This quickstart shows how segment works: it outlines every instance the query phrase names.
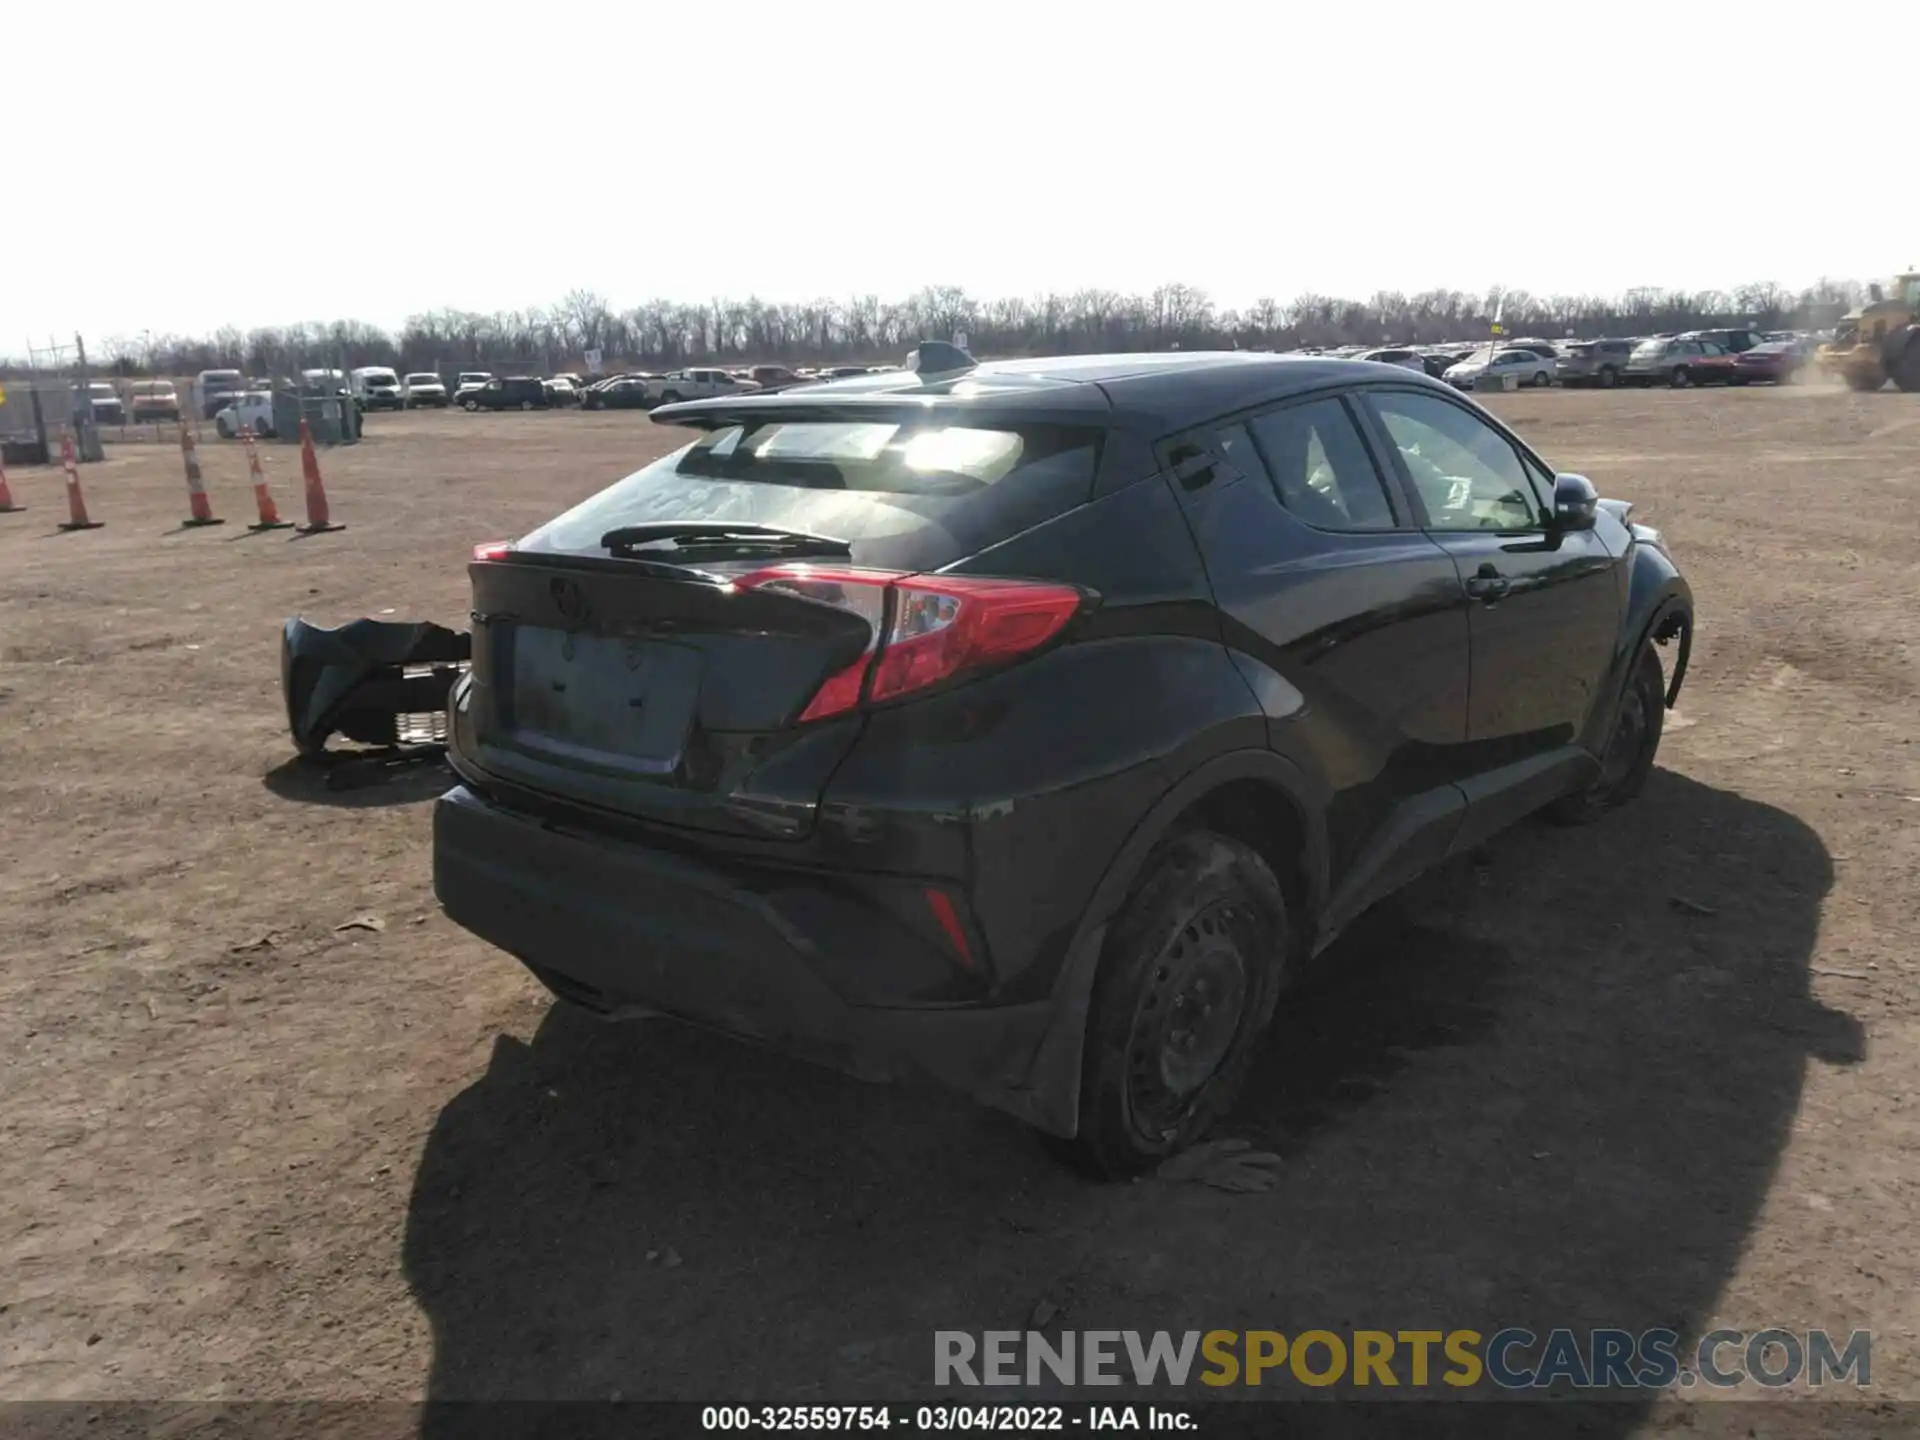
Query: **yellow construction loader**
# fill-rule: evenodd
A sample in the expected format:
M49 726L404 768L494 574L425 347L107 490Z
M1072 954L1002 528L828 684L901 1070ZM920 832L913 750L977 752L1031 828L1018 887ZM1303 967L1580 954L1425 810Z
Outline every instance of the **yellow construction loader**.
M1841 318L1832 340L1818 349L1817 356L1820 367L1859 391L1879 391L1890 378L1902 392L1920 392L1920 270L1897 275L1886 289L1877 284L1870 287L1870 302Z

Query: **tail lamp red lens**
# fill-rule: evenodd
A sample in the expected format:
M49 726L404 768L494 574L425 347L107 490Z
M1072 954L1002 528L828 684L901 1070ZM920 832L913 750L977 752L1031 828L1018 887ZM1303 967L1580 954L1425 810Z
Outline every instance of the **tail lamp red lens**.
M511 541L497 541L478 544L473 547L471 559L475 562L487 562L503 560L511 553L513 547Z
M824 682L799 717L804 723L856 709L864 698L869 704L894 699L1027 655L1054 638L1087 601L1084 593L1070 585L983 577L914 574L794 564L769 567L737 578L739 588L783 592L858 614L869 623L873 640L865 654Z

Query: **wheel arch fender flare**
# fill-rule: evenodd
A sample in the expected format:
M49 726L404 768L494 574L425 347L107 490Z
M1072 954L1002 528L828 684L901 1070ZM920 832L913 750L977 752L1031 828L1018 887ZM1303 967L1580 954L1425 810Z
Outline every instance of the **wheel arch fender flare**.
M1296 928L1324 906L1328 883L1328 847L1323 808L1312 800L1316 787L1299 765L1273 750L1240 749L1212 757L1191 769L1148 810L1109 863L1068 943L1052 995L1052 1016L1029 1065L1023 1104L1011 1108L1042 1129L1070 1138L1077 1131L1084 1044L1093 988L1109 926L1157 846L1195 806L1224 787L1249 780L1273 789L1276 800L1289 806L1304 850L1297 874L1308 915L1296 918Z

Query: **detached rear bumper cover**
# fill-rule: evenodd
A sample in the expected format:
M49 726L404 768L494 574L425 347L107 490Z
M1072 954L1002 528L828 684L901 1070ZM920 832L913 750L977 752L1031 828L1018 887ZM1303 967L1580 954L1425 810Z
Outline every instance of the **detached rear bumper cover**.
M362 619L331 630L314 626L296 617L285 622L281 654L283 693L291 735L301 753L315 757L324 751L328 738L335 733L362 744L374 746L445 742L448 694L455 680L469 667L472 637L429 622L396 623Z
M887 1007L852 1004L828 982L819 951L835 937L808 932L805 906L778 906L746 880L721 866L598 835L577 835L498 806L461 785L437 802L434 819L434 886L449 919L514 955L560 996L604 1015L662 1014L768 1045L866 1080L927 1078L1061 1134L1073 1132L1078 1070L1044 1062L1041 1051L1056 1012L1053 1004Z

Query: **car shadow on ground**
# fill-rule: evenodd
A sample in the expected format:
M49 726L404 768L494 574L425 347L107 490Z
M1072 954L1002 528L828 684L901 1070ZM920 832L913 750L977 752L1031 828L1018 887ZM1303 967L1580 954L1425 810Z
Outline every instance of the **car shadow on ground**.
M457 780L440 754L426 753L396 758L376 755L333 754L323 763L295 755L262 775L262 784L280 799L343 808L371 808L409 804L436 799L453 787Z
M1659 770L1640 803L1586 830L1526 824L1354 929L1282 1012L1229 1130L1285 1157L1275 1189L1247 1196L1167 1181L1095 1185L1059 1167L1014 1123L936 1093L871 1087L674 1026L611 1027L556 1006L528 1044L502 1036L485 1075L445 1106L425 1145L408 1214L403 1266L436 1334L429 1399L750 1397L843 1402L930 1394L935 1329L1185 1329L1669 1327L1695 1335L1736 1265L1786 1144L1808 1065L1860 1059L1861 1028L1810 998L1807 969L1832 866L1817 835L1780 810ZM1625 1434L1644 1417L1639 1403L1587 1412L1585 1434Z

